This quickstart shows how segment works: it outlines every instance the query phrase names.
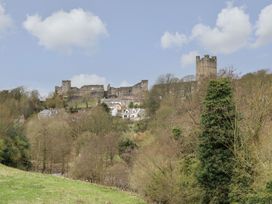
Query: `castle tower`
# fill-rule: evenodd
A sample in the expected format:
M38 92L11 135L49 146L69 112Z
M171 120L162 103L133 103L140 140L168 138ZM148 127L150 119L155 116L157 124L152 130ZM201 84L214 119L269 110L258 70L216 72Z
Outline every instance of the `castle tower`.
M141 83L141 87L143 91L148 91L148 80L142 80Z
M212 77L216 77L217 73L217 60L216 56L211 56L211 57L208 55L204 55L203 59L202 57L201 59L200 56L196 56L196 80L199 81L203 79Z
M65 96L67 96L71 89L71 81L69 80L63 80L62 83L62 94Z

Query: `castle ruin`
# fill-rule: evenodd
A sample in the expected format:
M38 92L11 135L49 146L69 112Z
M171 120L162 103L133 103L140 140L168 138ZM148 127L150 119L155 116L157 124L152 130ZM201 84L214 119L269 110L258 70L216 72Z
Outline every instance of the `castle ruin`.
M80 88L74 87L71 86L71 80L63 80L61 86L55 86L55 94L56 94L66 99L72 100L75 99L91 98L100 99L117 99L137 101L145 99L144 97L148 90L148 80L144 80L132 86L126 87L119 87L117 88L113 87L109 84L105 91L103 85L85 85ZM210 78L216 77L217 73L217 57L215 56L204 55L204 57L196 56L196 82L198 83L203 80ZM192 80L189 80L188 83L192 83ZM186 82L182 80L183 83L187 83Z
M206 78L216 77L217 73L217 57L215 56L204 55L203 59L202 57L201 59L200 56L196 56L196 81L198 82Z
M69 80L63 80L62 82L62 86L56 86L55 89L55 94L56 94L63 97L68 99L91 98L99 99L106 98L114 98L127 99L131 100L135 99L139 100L143 99L145 95L148 90L148 80L143 80L133 86L127 87L117 87L119 88L111 87L109 83L106 91L104 90L104 86L102 85L85 85L80 88L74 87L71 86L71 81Z
M115 88L108 85L106 95L107 98L114 98L133 99L143 99L144 95L148 90L148 80L142 80L142 81L138 83L133 86L127 87L123 87Z

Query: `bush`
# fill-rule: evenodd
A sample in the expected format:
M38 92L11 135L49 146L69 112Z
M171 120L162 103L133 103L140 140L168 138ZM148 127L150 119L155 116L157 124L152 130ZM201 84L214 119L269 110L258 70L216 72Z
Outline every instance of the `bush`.
M7 131L7 132L2 141L2 155L0 155L0 158L2 158L1 163L5 164L5 165L22 169L29 169L31 166L29 151L30 146L27 139L23 133L23 131L21 127L10 127Z
M120 188L123 189L128 189L129 186L128 181L129 168L128 167L125 162L117 162L106 170L106 174L104 184L111 186L115 186Z
M146 120L143 120L139 121L134 124L134 128L133 128L136 133L141 132L145 132L147 130L148 126L148 121Z
M156 170L151 175L151 179L147 186L145 190L146 193L153 202L157 203L172 204L199 203L201 192L198 185L195 177L195 173L198 161L194 157L189 156L176 163L170 163L166 166Z
M182 132L180 128L173 128L172 131L173 138L176 140L179 140L182 136Z
M130 164L131 160L131 159L133 155L134 150L138 148L137 144L135 142L128 138L123 138L125 139L121 139L118 144L118 149L120 157L128 164Z

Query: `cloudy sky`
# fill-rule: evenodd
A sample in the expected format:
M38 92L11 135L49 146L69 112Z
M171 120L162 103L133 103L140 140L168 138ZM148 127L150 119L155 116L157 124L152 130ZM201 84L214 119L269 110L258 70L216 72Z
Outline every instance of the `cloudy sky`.
M219 68L232 67L240 74L263 69L272 69L272 0L248 0L220 1L208 0L204 1L194 0L147 0L128 1L124 0L27 0L22 1L14 0L0 0L0 57L1 61L0 70L0 89L13 88L17 86L23 86L40 90L42 94L49 92L64 79L71 79L74 86L85 84L105 84L110 83L116 86L133 84L143 79L148 79L152 84L160 74L172 73L180 77L195 73L195 56L207 54L218 56L218 64Z

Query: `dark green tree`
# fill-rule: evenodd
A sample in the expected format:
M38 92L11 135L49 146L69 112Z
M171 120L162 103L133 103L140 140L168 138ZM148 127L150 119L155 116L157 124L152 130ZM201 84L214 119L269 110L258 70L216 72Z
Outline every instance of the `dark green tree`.
M199 151L200 167L197 175L199 183L200 183L204 191L202 203L206 204L211 203L226 204L230 203L229 194L231 181L233 173L233 169L235 164L233 151L234 141L235 108L233 100L232 90L230 81L227 79L220 79L216 80L210 81L204 103L204 108L201 117L202 132L199 137Z
M172 129L172 135L175 140L179 140L182 136L182 132L180 128L175 127L175 128Z
M0 162L8 166L10 166L22 169L29 169L31 166L29 151L30 147L28 141L23 132L23 130L21 127L11 126L7 131L2 142L3 145L1 154L0 155Z

